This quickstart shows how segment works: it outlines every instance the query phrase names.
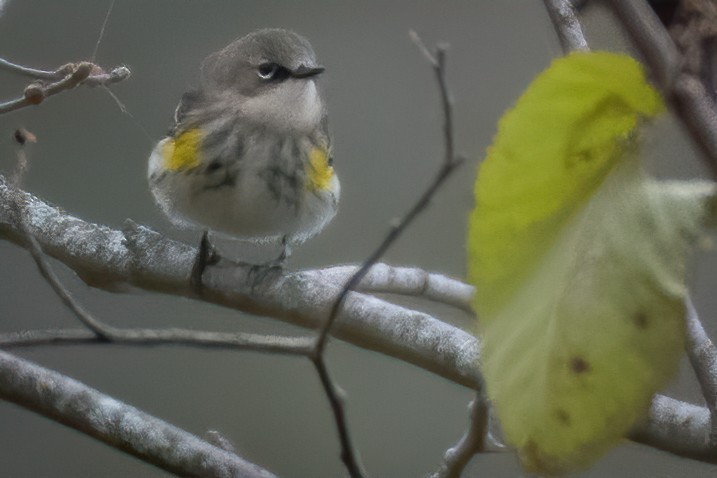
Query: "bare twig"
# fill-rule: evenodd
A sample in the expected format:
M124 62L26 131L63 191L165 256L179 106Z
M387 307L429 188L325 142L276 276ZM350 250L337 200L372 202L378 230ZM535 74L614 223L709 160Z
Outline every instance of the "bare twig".
M710 170L713 178L717 178L717 112L715 105L700 78L683 71L682 66L683 61L674 43L654 12L644 0L606 0L648 63L664 96L670 101L675 111L687 128L693 140L701 150L706 164Z
M686 302L687 336L687 353L711 415L711 427L710 440L712 444L717 443L717 349L707 335L700 321L691 299Z
M313 351L313 337L296 337L240 333L229 333L171 328L163 329L121 329L113 328L112 338L109 343L88 329L64 329L30 330L18 332L0 333L0 347L11 348L54 345L95 344L101 343L119 345L150 346L187 346L218 349L232 349L290 355L307 356Z
M317 338L317 354L322 353L331 328L348 293L355 289L369 270L385 253L412 222L428 205L433 196L443 183L458 166L463 163L463 159L453 156L454 146L452 124L452 105L445 81L445 46L439 46L435 58L419 41L419 48L428 58L437 76L441 93L442 105L445 115L444 120L445 148L444 163L432 181L407 214L397 221L383 240L370 256L365 261L344 286L336 301L326 322L322 328ZM414 32L412 38L417 38Z
M473 456L485 450L485 442L488 432L488 406L487 401L483 393L478 392L475 399L469 404L470 418L470 422L468 428L463 436L456 445L446 451L444 457L444 461L439 470L429 475L429 478L460 478L463 471Z
M64 286L53 271L41 249L39 244L33 235L27 233L26 238L29 243L29 250L41 274L42 275L65 306L72 311L79 320L96 335L99 340L104 341L112 341L115 329L102 323L91 315L74 297Z
M547 11L559 38L560 44L565 54L571 51L581 50L585 51L589 49L587 42L583 33L582 28L575 11L575 6L568 0L544 0Z
M0 104L0 114L8 113L25 107L42 103L46 98L67 90L73 89L81 84L92 86L107 85L125 80L130 76L130 70L124 66L116 67L108 73L94 63L84 62L66 64L54 71L45 71L21 66L0 58L0 68L12 72L33 78L37 80L26 87L23 96Z
M28 243L28 248L41 274L65 306L73 312L77 318L101 340L107 341L111 340L112 328L103 324L92 316L72 295L64 286L54 272L35 237L29 232L26 226L26 204L18 203L16 207L16 212L19 217L18 222L22 233ZM26 142L22 141L18 153L18 163L12 183L16 189L20 187L29 164L24 146Z
M171 473L182 476L268 478L275 477L271 473L228 451L212 445L187 432L99 392L77 381L4 352L0 351L0 399L6 400L45 416L93 437L111 446L122 450Z
M0 57L0 69L9 72L25 76L31 78L52 81L56 81L61 79L70 74L72 70L69 65L65 65L54 71L41 70L16 64Z
M115 0L111 0L100 30L99 34L92 53L91 60L93 62L95 62L100 45L104 36L105 30L107 25L115 3Z
M427 300L452 306L472 315L471 301L474 293L474 288L467 284L440 274L430 273L422 269L411 267L397 267L376 263L370 268L356 288L357 291L369 293L379 293L398 294L423 298ZM304 271L307 276L320 276L324 279L339 284L345 284L349 278L354 275L360 266L333 266L313 271Z
M325 362L324 354L329 335L348 294L357 287L371 268L376 263L412 222L427 206L435 193L449 175L462 161L455 157L452 120L452 103L445 79L445 66L446 46L438 46L435 56L430 53L415 32L411 32L411 37L432 65L438 81L444 115L444 142L445 152L443 165L433 181L411 209L389 232L381 243L345 284L335 301L326 321L320 329L316 340L315 351L311 359L318 373L328 399L331 405L338 431L342 449L341 456L349 472L352 477L363 477L364 473L358 459L357 454L353 446L344 408L342 393L332 379Z
M354 446L345 411L345 394L333 380L327 367L323 352L317 356L314 348L314 352L309 356L318 374L325 393L329 401L338 433L341 447L341 459L345 465L349 474L353 478L363 478L366 474L358 453Z

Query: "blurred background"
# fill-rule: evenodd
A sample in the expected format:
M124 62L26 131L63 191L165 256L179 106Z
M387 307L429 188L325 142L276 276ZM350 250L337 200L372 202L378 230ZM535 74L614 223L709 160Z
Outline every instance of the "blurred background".
M213 1L196 2L116 0L95 60L107 68L123 64L133 70L131 80L111 87L129 114L102 88L83 88L51 98L41 106L0 117L0 172L12 171L17 160L11 133L24 126L39 139L29 150L30 168L25 181L26 189L86 220L120 228L127 217L185 241L197 242L198 234L174 230L155 207L146 185L146 161L154 142L165 135L181 92L195 84L201 58L258 27L285 27L308 37L327 71L322 80L328 104L335 147L335 166L343 184L339 215L321 235L295 251L290 267L305 268L360 262L386 233L390 220L404 213L436 171L442 152L441 113L433 72L407 35L414 28L428 45L449 42L448 78L455 101L456 147L471 158L437 195L431 206L384 258L390 264L415 266L461 278L465 270L464 236L476 169L501 114L560 50L542 3L534 0L313 2ZM283 477L344 477L331 410L308 360L244 352L222 352L181 348L133 348L114 346L71 346L17 350L17 354L61 372L200 436L215 429L232 441L241 455ZM370 477L419 477L435 469L466 427L471 391L402 362L332 340L328 361L337 381L347 391L350 426ZM58 424L10 404L0 403L0 474L4 477L156 477L165 473ZM90 59L110 1L10 0L0 15L0 57L29 66L52 69L66 62ZM147 293L117 294L91 289L60 264L54 263L66 284L95 316L116 326L181 327L218 330L297 333L301 331L274 321L179 298ZM0 331L79 325L41 278L27 252L7 242L0 242ZM629 477L714 476L715 467L677 458L642 446L625 443L580 477ZM665 117L651 131L645 148L657 175L692 178L702 173L696 153L677 124ZM716 335L712 311L717 310L715 253L707 251L699 254L691 278L696 304L709 333ZM591 8L584 17L592 48L631 51L610 17L598 8ZM470 464L469 476L515 477L523 475L513 454L478 455ZM391 297L394 301L416 307L469 329L473 319L447 307ZM667 392L677 398L698 402L701 398L687 364ZM27 80L0 72L0 99L19 96Z

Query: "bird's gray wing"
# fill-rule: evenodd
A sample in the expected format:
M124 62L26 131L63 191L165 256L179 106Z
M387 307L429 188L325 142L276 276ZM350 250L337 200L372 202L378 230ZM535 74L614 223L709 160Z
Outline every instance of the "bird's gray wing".
M320 128L320 135L322 139L326 145L328 156L328 161L330 166L333 165L333 154L332 141L331 136L329 130L329 122L328 115L324 114L321 119Z
M190 90L183 94L175 110L174 117L174 123L170 129L169 136L175 136L179 131L183 130L188 117L188 113L198 107L203 101L203 96L199 90Z

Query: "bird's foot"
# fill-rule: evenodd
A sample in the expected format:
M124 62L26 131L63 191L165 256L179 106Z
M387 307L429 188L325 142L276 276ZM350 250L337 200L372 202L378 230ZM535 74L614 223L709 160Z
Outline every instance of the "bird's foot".
M215 249L209 241L208 231L204 231L200 243L198 253L193 266L190 278L190 286L198 296L202 295L204 287L202 280L203 274L207 266L214 265L219 262L219 256Z

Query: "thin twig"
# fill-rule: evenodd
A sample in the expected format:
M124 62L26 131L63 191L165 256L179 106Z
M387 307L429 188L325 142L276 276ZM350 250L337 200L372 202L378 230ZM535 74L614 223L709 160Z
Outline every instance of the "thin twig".
M328 319L318 334L316 349L318 354L322 353L332 326L347 295L355 289L369 270L386 252L420 213L427 207L435 193L455 169L464 162L464 159L453 155L454 145L452 123L452 103L445 80L445 46L438 46L437 55L433 56L419 40L418 47L428 59L437 75L440 90L444 116L445 154L442 166L433 180L406 215L401 218L391 229L380 244L346 283L333 306ZM418 38L414 31L411 38Z
M548 12L549 16L558 35L559 40L564 53L572 51L587 51L589 48L580 23L577 17L574 4L567 0L544 0L545 6Z
M444 116L444 142L445 154L442 166L434 179L412 208L388 233L382 242L345 284L334 302L327 320L320 329L316 339L315 350L311 358L320 378L334 415L341 444L341 456L351 476L355 478L365 476L352 442L344 407L342 393L332 379L323 357L331 329L335 322L348 294L355 289L370 269L375 264L421 212L426 208L434 194L456 167L462 163L462 159L455 158L452 117L452 102L445 78L445 68L446 46L438 45L435 57L431 54L415 33L411 31L410 36L416 43L433 68L438 81Z
M33 259L42 275L65 306L74 313L76 317L102 341L113 341L115 329L102 323L93 317L91 313L84 308L64 286L54 272L41 249L41 247L33 235L26 232L26 238L29 243L29 249Z
M0 69L13 73L22 75L31 78L51 81L55 81L61 79L70 74L72 70L66 65L54 71L41 70L16 64L0 57Z
M700 148L706 165L709 169L713 178L717 179L717 109L701 80L693 75L683 71L682 58L674 43L657 16L645 0L606 0L649 65L665 98L669 100L678 116L685 125L695 144Z
M111 340L112 328L103 324L92 316L72 295L64 286L54 272L41 248L37 240L30 232L26 224L27 210L28 205L24 203L17 203L15 208L19 218L18 222L22 233L28 243L31 255L42 276L61 300L64 305L74 313L77 318L101 340L107 341ZM18 152L18 165L12 183L16 190L20 187L24 178L23 177L28 167L28 160L23 143Z
M232 349L288 355L307 356L313 351L313 337L299 337L266 335L246 333L227 333L173 328L161 329L118 329L113 329L112 340L108 342L97 336L94 332L84 329L59 329L33 330L5 333L0 333L0 345L4 348L18 348L55 345L96 344L146 346L185 346L218 349Z
M689 298L686 303L687 335L687 353L691 364L710 412L712 425L710 436L711 443L717 443L717 349L706 333L700 321L696 310L692 302Z
M469 404L470 416L470 420L468 428L463 436L456 445L448 449L444 456L444 461L439 470L429 475L429 478L460 478L463 471L474 455L485 450L488 433L489 414L487 400L483 393L478 392L475 399Z
M0 67L6 70L32 77L38 80L26 87L22 97L0 103L0 114L8 113L25 107L42 103L46 98L67 90L73 89L81 84L91 86L108 85L122 81L130 77L130 70L123 66L117 67L108 72L91 62L82 62L64 65L53 72L34 69L18 65L0 58Z
M92 53L91 60L93 63L96 59L96 57L105 32L106 27L115 3L115 0L111 0L111 1L102 24L97 40Z
M314 349L310 357L319 377L330 404L338 432L341 446L341 458L352 478L361 478L367 475L361 463L358 451L354 447L345 410L345 394L333 380L328 369L323 353L317 356Z

